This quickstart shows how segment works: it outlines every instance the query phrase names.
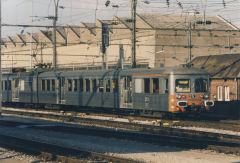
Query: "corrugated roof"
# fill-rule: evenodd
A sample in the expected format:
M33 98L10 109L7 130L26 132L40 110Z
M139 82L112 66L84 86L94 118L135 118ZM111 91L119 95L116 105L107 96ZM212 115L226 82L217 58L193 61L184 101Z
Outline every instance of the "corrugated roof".
M64 28L62 27L58 27L57 30L60 35L65 39L66 39L66 33Z
M231 24L224 19L218 16L206 16L206 25L203 25L203 17L199 15L170 15L164 14L166 15L160 14L139 14L140 16L152 26L155 28L171 28L184 29L189 28L189 22L193 23L192 24L192 28L195 29L209 29L228 30L233 30L237 28Z
M191 63L195 67L199 68L203 68L209 72L213 78L233 78L240 77L240 76L238 76L240 73L240 54L222 54L224 55L205 56L196 57Z
M189 28L189 22L193 23L192 24L192 29L209 29L228 30L238 30L238 28L233 25L229 22L219 16L206 16L206 25L203 25L203 17L199 15L183 15L155 14L137 14L139 17L143 19L146 23L154 28L168 28L185 29ZM122 17L120 19L124 21L130 28L131 26L130 18L126 18Z
M86 29L87 27L89 31L94 35L96 35L96 27L95 29L96 25L95 23L83 23L81 24L85 25Z

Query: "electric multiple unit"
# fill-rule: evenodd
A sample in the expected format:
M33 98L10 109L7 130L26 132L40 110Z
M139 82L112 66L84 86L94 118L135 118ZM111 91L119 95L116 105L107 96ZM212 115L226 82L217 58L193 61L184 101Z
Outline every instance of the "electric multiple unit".
M142 111L154 112L181 113L207 111L214 105L213 101L209 100L209 73L202 69L179 67L174 67L172 68L146 69L107 70L78 70L72 71L68 70L56 71L36 69L30 72L21 72L17 73L3 74L2 85L3 102L8 103L26 104L56 106L84 106L102 108L109 108Z

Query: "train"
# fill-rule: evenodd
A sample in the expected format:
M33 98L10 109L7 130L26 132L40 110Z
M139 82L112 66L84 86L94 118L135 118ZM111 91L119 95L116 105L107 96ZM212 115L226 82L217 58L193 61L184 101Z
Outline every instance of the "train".
M206 70L190 67L170 67L168 68L152 68L145 69L141 68L129 69L97 70L59 70L49 69L47 70L38 68L27 72L22 72L6 73L2 75L2 100L4 104L18 105L21 104L28 104L46 106L57 106L62 107L67 106L71 106L75 108L88 107L100 109L102 108L132 111L140 113L148 113L152 114L165 113L175 114L176 113L198 113L204 111L211 111L215 102L209 99L209 74Z

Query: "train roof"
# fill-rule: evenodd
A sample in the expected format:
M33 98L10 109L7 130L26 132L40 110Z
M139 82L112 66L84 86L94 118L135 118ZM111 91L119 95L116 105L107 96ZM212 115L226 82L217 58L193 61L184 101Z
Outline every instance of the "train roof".
M209 75L209 74L206 70L197 68L190 67L192 68L184 67L170 67L168 68L163 68L145 69L141 68L134 69L114 70L75 70L59 71L55 71L57 72L51 71L45 72L40 74L39 77L51 77L62 76L67 77L76 76L95 77L100 76L98 77L107 76L119 76L132 75L136 75L143 74L141 75L148 74L164 74L187 75L199 74L202 75Z
M131 69L126 71L125 73L138 74L150 74L148 73L155 74L168 74L181 75L186 74L184 75L199 74L207 74L205 75L209 74L206 70L197 68L190 67L192 68L184 67L169 67L167 68L163 68L147 69Z

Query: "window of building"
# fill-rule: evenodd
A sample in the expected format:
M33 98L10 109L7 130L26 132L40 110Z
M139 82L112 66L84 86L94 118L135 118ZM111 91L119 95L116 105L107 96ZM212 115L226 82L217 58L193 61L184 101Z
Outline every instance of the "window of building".
M110 79L106 79L106 92L110 92Z
M45 80L41 80L41 90L44 91L45 91Z
M97 81L98 80L94 79L92 81L92 88L93 90L91 91L96 92L97 90Z
M90 80L89 79L85 79L86 83L86 92L90 92Z
M226 86L225 89L225 101L230 101L230 90L229 86Z
M144 93L150 93L150 79L148 78L146 79L144 79Z
M47 91L50 91L50 80L46 80L47 82Z
M83 79L79 79L79 91L82 92L84 91L84 84Z
M143 83L143 79L135 79L135 93L143 93L143 86L142 88Z
M52 89L52 91L55 91L55 80L53 78L51 81Z
M153 93L159 93L159 79L158 78L154 78L152 79L153 83L153 87L152 85L153 89Z
M217 86L217 99L218 101L222 101L223 99L222 92L223 94L222 89L224 87L220 86Z
M99 84L98 82L99 86L99 92L104 92L104 81L101 79L99 79Z
M79 80L75 79L73 81L73 91L76 92L78 90L77 85L78 85L77 82Z
M72 91L72 80L70 79L66 80L68 81L68 91Z

